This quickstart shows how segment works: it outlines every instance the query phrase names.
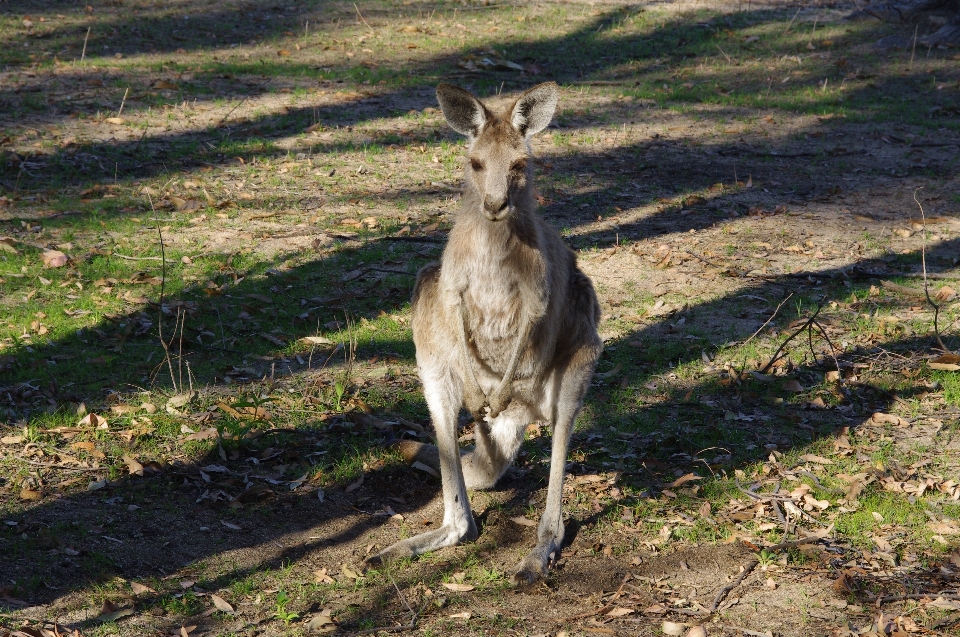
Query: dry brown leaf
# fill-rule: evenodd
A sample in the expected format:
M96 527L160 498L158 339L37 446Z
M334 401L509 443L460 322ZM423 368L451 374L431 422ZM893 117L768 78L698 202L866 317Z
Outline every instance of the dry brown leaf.
M708 634L706 630L705 626L692 626L686 634L685 637L707 637Z
M96 429L107 429L108 425L106 419L93 413L89 413L78 422L78 426L83 427L92 427Z
M931 362L927 364L930 369L945 371L960 371L960 364Z
M219 596L211 593L209 596L217 610L228 613L234 613L234 608L229 603Z
M359 478L354 482L345 487L344 491L348 493L354 491L363 485L365 478L365 474L361 474Z
M471 585L453 582L451 583L445 582L441 585L451 591L460 592L467 592L471 591L475 589L475 587Z
M455 613L448 616L451 618L462 619L466 620L470 619L472 615L469 611L461 611L463 612Z
M610 618L622 617L636 612L632 609L621 607L616 607L605 613L604 612L604 616Z
M8 445L19 444L23 442L24 438L23 436L18 435L16 436L5 436L0 439L0 443Z
M125 123L124 119L120 117L107 117L104 121L111 124L116 125L121 125Z
M787 391L798 393L804 391L804 387L795 379L790 379L783 384L782 388Z
M521 516L513 517L508 519L511 521L519 525L524 526L533 527L537 525L537 523L525 517Z
M45 250L42 255L42 260L45 267L52 268L58 268L64 266L68 261L68 257L63 252L56 250Z
M314 571L314 578L316 583L323 584L332 584L336 582L328 573L328 568L323 568Z
M870 419L875 423L884 423L893 424L899 426L909 426L910 422L898 416L881 412L875 412Z
M147 593L156 593L156 591L150 587L136 582L132 582L130 584L132 590L135 595L139 595Z
M363 576L352 569L345 563L343 563L341 569L342 574L347 577L354 580L358 580L363 578Z
M833 464L832 460L813 454L805 454L800 456L800 459L804 461L816 463L816 464L827 465Z
M671 488L675 488L680 486L688 482L695 481L704 479L704 478L693 473L687 473L667 485L667 486Z
M129 474L133 475L144 476L144 466L131 456L127 455L123 455L122 458L128 469Z
M680 623L669 621L664 621L661 626L661 630L665 635L669 635L675 637L683 635L689 624Z
M35 490L27 488L23 488L20 493L20 499L30 501L36 501L42 499L43 495L42 492Z

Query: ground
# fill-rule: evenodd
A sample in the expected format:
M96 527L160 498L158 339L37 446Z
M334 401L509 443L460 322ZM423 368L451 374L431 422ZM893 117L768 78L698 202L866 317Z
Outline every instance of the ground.
M277 635L403 632L422 635L616 635L699 634L836 635L951 634L960 622L960 392L956 287L960 224L960 54L950 48L877 48L873 44L904 29L865 18L851 2L466 3L375 0L360 2L107 2L86 4L8 0L0 17L0 547L0 634ZM438 257L457 211L464 142L444 124L433 93L437 82L454 82L496 102L548 79L561 84L562 98L551 127L533 140L540 214L561 231L600 293L605 350L574 435L565 487L566 545L544 582L520 590L509 585L511 571L533 544L545 495L550 439L548 423L531 423L519 459L494 490L470 493L480 539L389 567L363 570L363 558L399 539L441 523L438 479L403 462L390 443L431 437L409 330L409 297L418 267ZM472 425L464 414L463 442L470 445Z

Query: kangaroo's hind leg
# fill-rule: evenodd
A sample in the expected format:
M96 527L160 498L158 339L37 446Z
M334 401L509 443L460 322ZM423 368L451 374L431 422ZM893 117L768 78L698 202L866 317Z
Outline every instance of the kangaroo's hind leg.
M444 519L441 527L395 543L369 561L375 563L413 556L444 547L455 545L464 540L474 540L478 534L472 515L465 485L457 437L457 414L461 406L463 387L461 380L454 370L438 361L430 361L420 369L426 399L436 432L439 467L441 475L444 509Z
M545 576L551 554L560 551L564 536L564 526L562 518L562 493L567 453L575 419L581 408L583 398L588 388L600 348L600 344L584 347L565 370L556 370L551 381L559 386L554 411L554 425L548 488L545 509L539 523L537 545L521 562L512 578L513 583L519 585L529 584Z

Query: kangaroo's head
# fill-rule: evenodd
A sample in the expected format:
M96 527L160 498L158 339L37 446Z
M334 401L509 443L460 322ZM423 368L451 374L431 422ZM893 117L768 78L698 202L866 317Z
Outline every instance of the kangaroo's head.
M466 168L467 181L479 193L480 211L492 222L502 221L514 213L532 189L531 179L532 171L528 164L530 153L529 138L544 129L550 122L559 98L559 92L556 83L548 82L539 85L527 91L508 108L499 114L493 112L471 93L461 88L447 84L440 84L437 89L437 97L447 122L456 131L468 137L468 164Z

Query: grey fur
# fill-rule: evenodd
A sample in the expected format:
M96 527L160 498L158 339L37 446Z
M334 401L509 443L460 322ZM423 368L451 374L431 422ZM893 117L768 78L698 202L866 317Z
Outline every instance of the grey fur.
M561 507L565 463L570 436L603 344L596 331L601 312L591 281L576 266L575 256L556 231L537 216L528 138L548 125L558 100L558 86L548 82L529 90L498 115L465 90L441 83L436 94L450 126L468 136L468 161L465 171L465 194L440 263L422 268L413 293L412 323L418 367L437 439L437 446L408 443L401 448L404 455L440 469L445 515L442 527L396 543L374 558L373 562L408 557L478 537L466 490L492 487L513 462L528 424L539 419L553 424L553 443L547 500L539 525L537 546L519 565L512 581L527 584L545 575L550 557L560 549L564 534ZM463 405L476 417L476 446L462 455L457 442L457 415Z

